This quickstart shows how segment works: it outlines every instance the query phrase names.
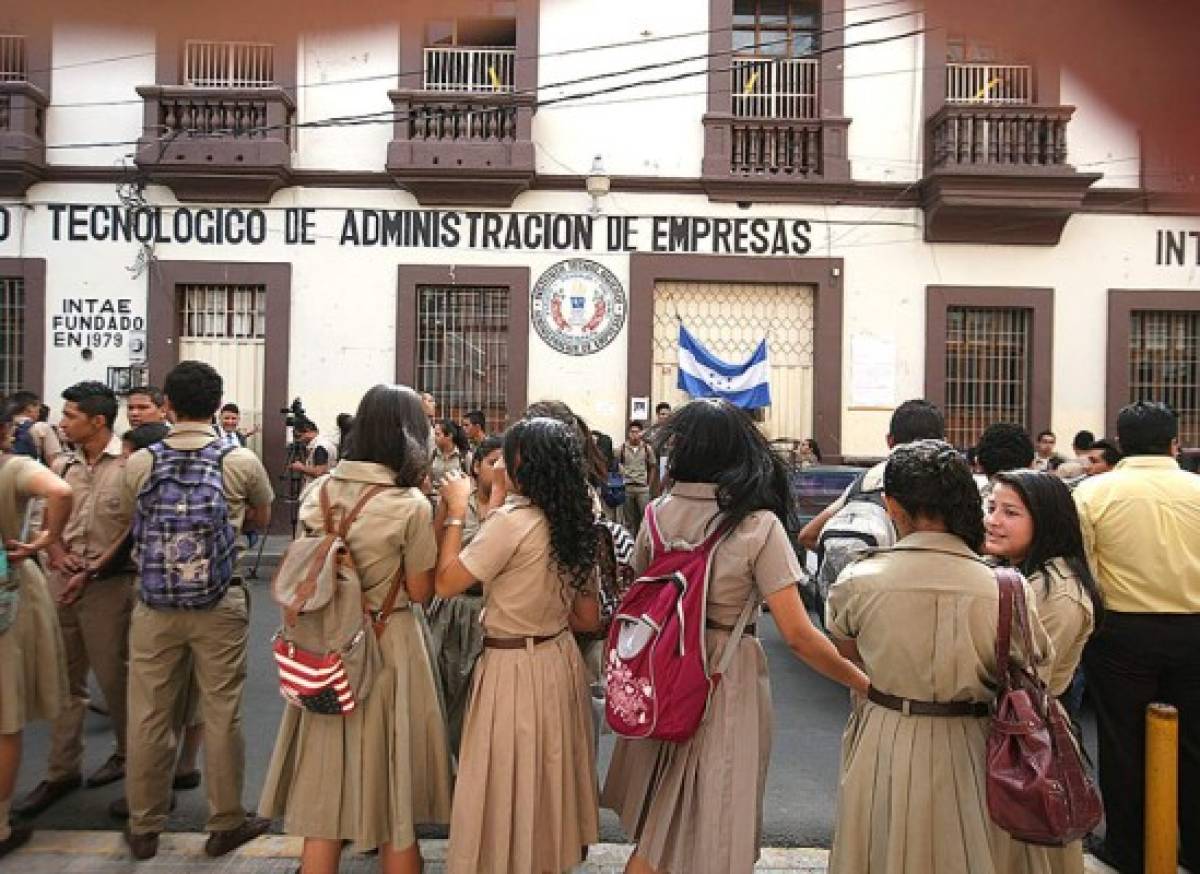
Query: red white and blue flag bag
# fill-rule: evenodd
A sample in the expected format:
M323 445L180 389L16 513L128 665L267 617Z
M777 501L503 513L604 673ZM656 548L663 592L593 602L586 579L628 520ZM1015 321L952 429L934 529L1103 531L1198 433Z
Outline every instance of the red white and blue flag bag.
M658 524L654 502L647 507L645 522L649 527L652 551L648 566L624 595L609 630L605 672L606 722L617 735L628 738L682 742L691 738L703 722L712 695L732 659L757 600L753 592L727 640L715 671L708 670L705 642L707 588L715 551L726 534L720 528L698 545L675 541L665 544Z

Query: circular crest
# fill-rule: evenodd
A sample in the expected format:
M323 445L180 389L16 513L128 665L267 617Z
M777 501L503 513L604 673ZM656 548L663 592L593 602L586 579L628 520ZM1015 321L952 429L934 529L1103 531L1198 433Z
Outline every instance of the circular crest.
M532 320L537 333L546 343L559 352L576 356L592 354L608 346L619 333L625 322L627 307L625 291L616 276L604 266L588 259L569 259L557 263L545 271L538 280L531 293Z

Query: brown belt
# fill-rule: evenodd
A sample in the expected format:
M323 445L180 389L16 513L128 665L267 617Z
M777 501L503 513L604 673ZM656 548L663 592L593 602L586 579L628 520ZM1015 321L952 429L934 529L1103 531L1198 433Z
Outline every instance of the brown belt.
M735 626L723 624L711 619L706 619L706 626L708 629L728 632L733 632ZM750 623L745 626L742 633L747 636L753 636L756 631L756 623Z
M884 693L872 686L868 691L868 699L874 703L884 707L907 715L945 717L986 717L990 714L991 704L984 702L958 701L954 702L930 702L901 698Z
M525 649L530 643L535 646L554 640L559 637L566 628L554 634L542 636L531 636L507 638L491 637L484 637L483 644L484 648L505 649Z

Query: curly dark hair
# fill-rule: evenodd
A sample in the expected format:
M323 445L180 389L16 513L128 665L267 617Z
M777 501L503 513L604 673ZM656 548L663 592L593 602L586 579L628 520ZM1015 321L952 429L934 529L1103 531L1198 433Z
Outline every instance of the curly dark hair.
M724 400L699 398L682 406L660 427L654 441L656 451L668 453L668 474L673 481L715 484L721 532L733 531L752 512L766 509L776 514L790 533L800 528L791 496L786 467L757 426L745 411Z
M1012 487L1029 512L1033 523L1033 539L1029 552L1019 568L1027 577L1038 571L1045 573L1047 594L1050 589L1050 576L1045 571L1047 565L1055 558L1062 558L1076 575L1083 591L1092 602L1096 624L1099 625L1104 610L1102 595L1087 563L1078 513L1069 487L1056 475L1029 470L1016 470L998 474L994 483Z
M979 465L987 476L992 477L1003 471L1027 468L1032 464L1035 456L1035 448L1027 431L1019 425L1010 423L996 423L987 427L981 436L977 446L977 457Z
M982 549L985 534L980 494L966 462L958 452L946 442L938 440L920 440L899 446L889 456L884 475L884 493L899 503L910 516L943 522L948 532L957 536L976 552Z
M569 425L580 443L583 475L594 488L600 488L606 481L609 466L588 424L564 402L556 400L543 400L532 403L526 410L524 418L546 417Z
M509 475L519 492L544 512L549 523L551 556L570 589L579 592L590 582L596 557L597 535L592 500L587 483L582 475L583 463L580 444L572 427L555 419L536 417L517 422L506 432L504 442L504 460Z

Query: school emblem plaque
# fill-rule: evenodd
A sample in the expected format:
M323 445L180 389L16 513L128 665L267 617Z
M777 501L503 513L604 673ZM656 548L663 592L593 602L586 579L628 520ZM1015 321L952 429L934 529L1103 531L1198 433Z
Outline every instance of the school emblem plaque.
M625 291L616 276L604 266L588 259L569 259L555 264L541 275L531 293L532 320L537 333L546 343L559 352L575 356L590 355L608 346L623 327L626 318L627 302Z

